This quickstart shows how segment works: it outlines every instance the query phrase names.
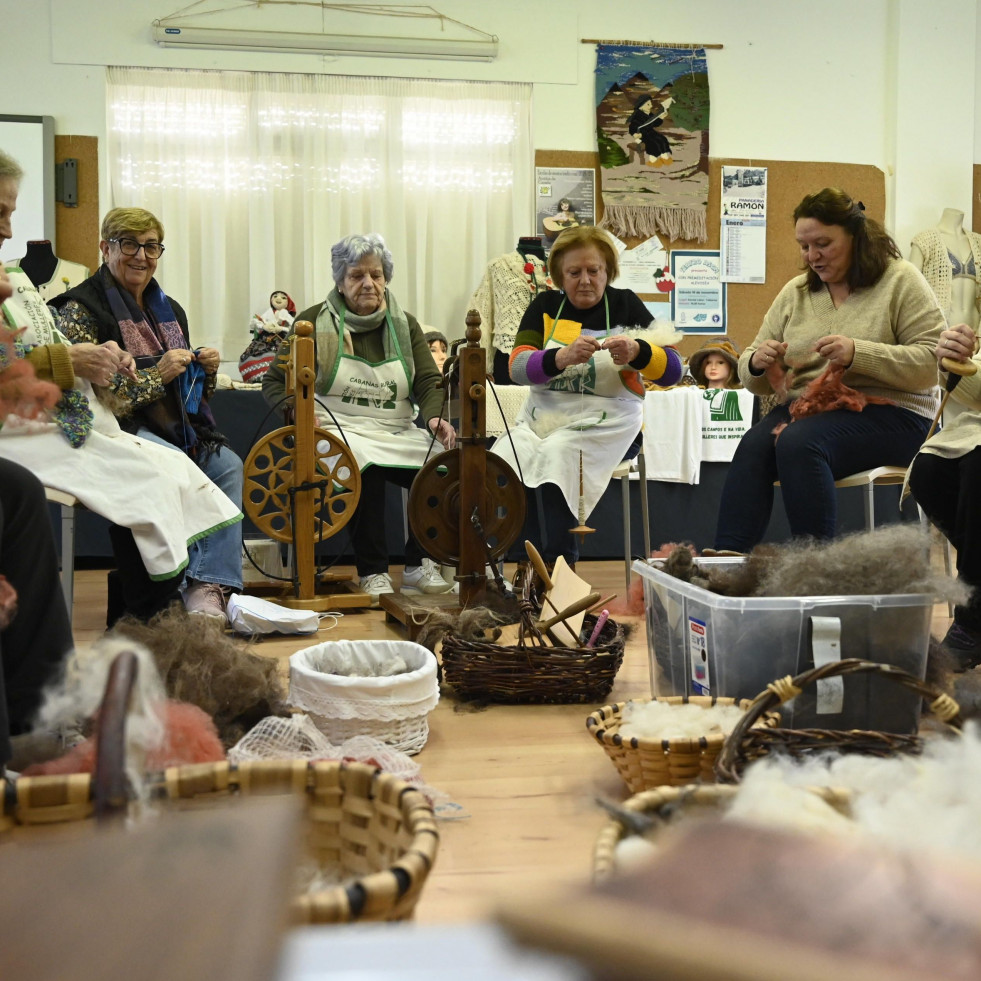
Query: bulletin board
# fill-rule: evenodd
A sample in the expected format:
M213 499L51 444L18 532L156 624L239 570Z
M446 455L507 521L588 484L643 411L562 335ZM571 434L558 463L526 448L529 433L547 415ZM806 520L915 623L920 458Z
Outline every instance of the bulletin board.
M879 168L869 165L712 158L710 162L710 185L707 223L709 239L702 243L686 240L662 241L666 249L718 249L720 245L720 198L721 166L766 167L768 171L767 198L767 251L765 284L728 283L728 335L740 349L752 342L772 301L785 283L802 271L795 239L792 212L804 194L829 186L843 187L854 199L863 201L869 216L883 222L885 211L885 176ZM535 167L593 167L596 171L597 203L597 223L603 215L598 153L592 152L538 150L535 157ZM706 341L706 335L693 335L678 344L679 351L687 357ZM670 306L660 293L640 297L663 302L667 318ZM629 248L639 244L640 239L625 239Z
M98 169L98 139L92 136L67 136L55 136L55 162L60 163L69 158L77 159L78 206L69 207L58 201L55 207L56 240L56 253L60 258L82 264L94 272L99 263L99 237L100 219Z

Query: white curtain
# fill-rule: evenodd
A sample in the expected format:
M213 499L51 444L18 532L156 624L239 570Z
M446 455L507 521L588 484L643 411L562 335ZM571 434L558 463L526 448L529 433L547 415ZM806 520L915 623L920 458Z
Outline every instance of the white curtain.
M391 286L403 307L451 338L463 336L467 302L490 259L512 249L533 215L533 164L530 85L520 84L311 75L109 68L107 75L110 206L140 206L153 212L164 225L166 251L156 270L160 283L189 313L192 344L218 346L227 371L235 377L238 356L248 343L250 317L267 309L271 292L285 289L300 310L322 300L332 287L330 246L349 233L380 232L393 253L395 269Z

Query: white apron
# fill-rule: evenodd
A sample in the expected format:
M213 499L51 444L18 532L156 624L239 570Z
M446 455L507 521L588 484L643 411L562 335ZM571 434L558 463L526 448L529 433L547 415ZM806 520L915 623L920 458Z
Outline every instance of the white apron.
M45 420L27 421L11 415L0 427L0 455L31 470L47 486L73 495L87 508L132 531L148 574L157 581L177 575L188 563L188 545L218 529L241 520L241 512L188 456L122 431L115 417L98 401L89 381L77 378L75 388L86 396L94 416L93 428L81 448L72 448L58 424ZM27 328L22 337L26 345L66 343L33 285L22 271L7 268L15 293L2 307L9 324Z
M410 397L411 387L407 366L400 355L374 364L353 355L344 354L339 342L339 354L325 395L319 396L315 411L318 426L338 434L350 449L362 470L372 465L419 469L429 456L443 452L441 443L433 443L432 433L414 425L416 411ZM395 331L386 317L386 330ZM325 407L337 419L337 425L326 412Z
M571 366L544 385L532 387L511 431L511 440L506 433L498 438L492 449L515 469L526 487L536 487L548 482L559 486L573 515L585 519L592 512L609 483L613 470L621 461L642 426L643 400L624 386L619 369L606 349L598 351L585 365ZM553 323L553 332L544 345L545 350L561 348L576 338L570 337L560 340L554 336L554 327L559 321L560 308ZM582 454L582 514L580 510L580 450ZM608 328L606 336L616 333Z

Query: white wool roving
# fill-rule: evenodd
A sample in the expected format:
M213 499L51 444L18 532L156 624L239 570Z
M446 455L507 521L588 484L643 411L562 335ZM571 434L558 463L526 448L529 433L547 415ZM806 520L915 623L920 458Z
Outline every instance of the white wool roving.
M776 785L839 787L851 791L852 822L857 832L892 848L928 850L981 859L981 783L972 777L981 771L981 732L973 722L968 724L961 738L927 740L922 756L902 756L886 759L857 755L830 755L798 764L786 758L766 758L749 767L728 815L735 817L757 811L766 813ZM791 814L790 828L801 825Z
M813 833L857 834L857 827L847 816L841 813L819 795L808 790L806 785L787 781L781 767L754 766L748 768L737 793L724 814L725 818L764 826ZM812 782L809 786L822 786Z
M621 714L621 724L619 732L622 737L655 740L685 738L697 739L712 734L729 734L745 713L736 705L717 705L706 707L690 704L673 705L655 700L648 702L632 701L625 704Z
M117 655L125 651L133 651L137 660L136 676L125 727L126 768L132 787L142 794L146 757L149 751L161 745L166 734L159 710L166 699L164 686L151 653L142 645L122 637L104 637L88 647L76 648L66 661L62 676L46 689L34 728L43 731L56 731L80 727L95 716L103 700L110 669Z

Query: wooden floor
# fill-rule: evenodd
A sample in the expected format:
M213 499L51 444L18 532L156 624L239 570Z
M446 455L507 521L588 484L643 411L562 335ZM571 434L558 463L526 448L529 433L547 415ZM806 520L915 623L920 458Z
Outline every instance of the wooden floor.
M585 718L594 706L493 706L474 712L446 692L429 718L430 734L426 747L417 757L425 782L448 795L459 808L457 819L441 821L441 845L438 859L416 910L418 923L448 923L483 919L495 907L531 889L582 885L589 881L593 841L605 818L594 801L597 796L620 800L627 796L626 789L606 756L585 729ZM317 637L262 639L253 646L256 653L279 659L286 680L288 655L311 644L331 639L404 638L400 627L387 625L381 611L348 612L334 629L322 628ZM75 641L81 645L100 636L105 626L105 571L83 571L76 574L74 621ZM646 633L643 619L622 618L633 629L627 643L625 657L609 701L650 697ZM625 590L623 562L581 562L576 571L604 595ZM942 636L948 625L946 606L936 606L933 631Z

